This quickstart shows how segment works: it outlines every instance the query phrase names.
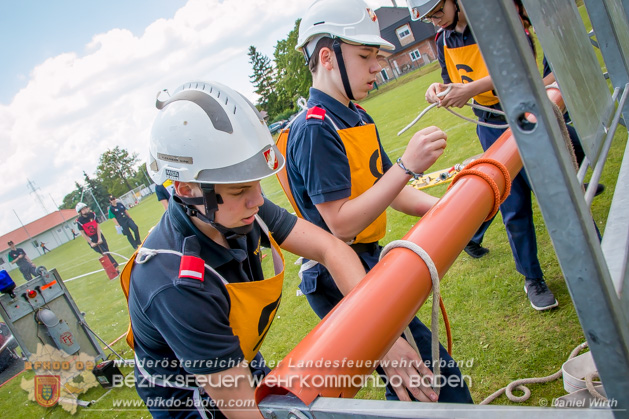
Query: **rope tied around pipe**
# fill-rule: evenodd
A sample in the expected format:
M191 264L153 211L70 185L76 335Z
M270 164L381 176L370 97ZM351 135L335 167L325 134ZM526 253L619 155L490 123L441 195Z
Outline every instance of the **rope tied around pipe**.
M380 261L392 248L405 248L417 254L425 263L429 271L432 283L433 294L433 298L431 320L431 331L432 337L431 346L433 373L433 377L439 377L440 373L439 344L438 333L439 335L438 322L438 318L441 300L440 293L440 286L438 271L432 259L425 250L415 243L407 240L396 240L387 244L382 250L380 257ZM419 350L414 339L409 327L405 327L404 334L408 342L419 356ZM440 387L433 381L433 390L439 395Z
M509 195L511 190L511 178L507 168L501 163L492 159L481 158L473 161L467 165L464 169L455 176L447 190L453 187L456 182L466 175L472 175L480 177L488 183L494 193L494 207L488 216L484 221L488 221L494 217L497 213L501 204L504 202ZM500 190L497 184L491 176L478 170L471 169L471 168L480 164L488 164L492 165L500 170L504 177L505 183L505 189L501 196Z

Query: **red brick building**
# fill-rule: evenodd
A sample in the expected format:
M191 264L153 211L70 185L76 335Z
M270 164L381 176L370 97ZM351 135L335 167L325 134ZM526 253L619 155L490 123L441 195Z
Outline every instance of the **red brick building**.
M383 68L378 77L378 84L382 84L401 75L434 61L437 59L437 50L434 39L436 34L435 27L431 24L411 20L408 8L404 7L381 7L375 11L380 27L381 36L395 46L394 51L380 50L381 55L385 58L380 62Z

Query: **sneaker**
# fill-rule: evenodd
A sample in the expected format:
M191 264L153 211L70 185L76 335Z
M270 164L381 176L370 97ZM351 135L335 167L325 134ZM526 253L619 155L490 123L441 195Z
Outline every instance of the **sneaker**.
M475 242L471 241L470 241L463 250L470 256L477 259L482 257L488 253L489 253L489 249L483 247L479 244Z
M553 294L547 286L543 278L526 278L524 289L531 304L534 309L540 311L551 309L558 306L558 303Z

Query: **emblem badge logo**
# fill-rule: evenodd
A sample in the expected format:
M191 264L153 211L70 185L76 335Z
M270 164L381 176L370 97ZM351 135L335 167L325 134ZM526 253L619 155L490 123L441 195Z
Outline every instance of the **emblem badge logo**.
M44 407L51 407L57 404L60 396L60 376L56 375L37 375L34 377L35 395L36 402Z
M377 21L377 16L373 10L369 8L367 8L367 11L372 21L375 22Z
M271 170L273 170L277 169L279 165L279 161L278 161L273 148L270 148L263 153L266 160L267 164Z

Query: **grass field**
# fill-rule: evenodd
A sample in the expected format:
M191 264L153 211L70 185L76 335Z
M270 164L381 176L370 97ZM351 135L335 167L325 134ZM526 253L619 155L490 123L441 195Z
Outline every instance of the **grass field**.
M477 261L462 253L442 281L442 292L454 335L454 359L464 362L463 373L471 377L471 390L476 403L516 378L548 375L558 370L572 349L585 340L538 207L534 205L534 212L540 259L548 284L559 301L559 309L540 313L532 309L523 291L523 278L516 271L500 214L487 232L484 243L491 251L485 258ZM440 80L439 70L433 65L386 85L361 103L375 119L385 149L393 161L401 155L414 129L397 138L396 133L425 108L424 93L429 84ZM67 286L91 327L108 343L126 332L128 316L123 295L117 281L109 281L104 273L100 272L68 282ZM287 263L284 297L276 318L261 351L268 360L279 361L319 322L303 296L296 296L298 281L295 255L285 254ZM448 133L448 148L433 168L438 169L448 167L482 151L475 133L475 125L460 120L443 110L433 110L415 128L437 125ZM91 250L81 236L35 260L36 264L57 269L63 279L67 279L100 269L97 254ZM64 417L68 414L59 407L45 409L27 400L18 377L0 389L0 409L17 417ZM603 231L627 134L625 128L618 130L602 180L608 190L593 201L592 215L599 228ZM101 417L149 417L147 410L121 411L113 409L114 400L139 399L133 388L115 389L92 407L80 410L80 414ZM129 211L144 235L159 220L164 210L153 196ZM416 218L388 210L388 232L384 242L400 238L417 222ZM531 387L533 395L524 405L536 405L564 394L561 380ZM112 251L128 257L133 251L125 237L116 234L112 221L101 224ZM262 181L265 194L272 200L288 209L288 203L274 177ZM366 388L359 393L358 398L383 399L382 389ZM95 401L105 393L98 387L89 391L82 399ZM430 301L417 313L421 320L429 325ZM113 347L127 358L132 358L132 353L122 341ZM445 186L427 190L439 197L445 193ZM15 269L10 276L23 282L21 275ZM503 396L494 404L511 404ZM25 378L32 378L32 373L24 373Z

